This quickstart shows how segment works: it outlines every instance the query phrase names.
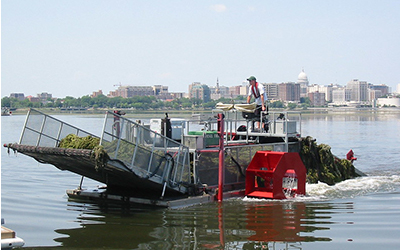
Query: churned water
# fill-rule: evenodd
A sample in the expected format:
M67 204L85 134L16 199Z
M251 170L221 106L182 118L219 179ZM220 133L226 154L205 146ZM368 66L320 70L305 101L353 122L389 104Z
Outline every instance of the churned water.
M330 144L333 153L342 158L352 148L358 159L354 165L369 176L345 181L332 186L322 183L306 185L307 195L289 200L279 201L244 198L193 206L181 209L154 209L108 204L100 205L69 200L65 193L65 189L73 189L79 185L81 177L69 172L61 171L50 165L40 164L33 159L21 154L8 153L5 147L1 153L1 216L6 220L6 226L15 230L18 236L24 239L28 249L53 248L76 249L400 249L400 113L365 112L329 115L303 115L302 135L309 135L317 139L317 143ZM18 142L25 116L14 116L1 118L1 143ZM96 134L100 133L103 120L102 116L58 115L59 119ZM85 179L84 187L95 187L98 183Z

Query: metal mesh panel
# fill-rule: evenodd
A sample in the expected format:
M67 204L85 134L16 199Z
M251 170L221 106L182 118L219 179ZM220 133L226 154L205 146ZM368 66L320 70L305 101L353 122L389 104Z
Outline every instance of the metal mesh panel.
M224 182L226 185L233 184L244 181L244 176L241 175L241 171L245 175L246 170L254 155L257 151L268 150L273 150L273 146L269 145L255 145L257 146L239 147L227 147L225 151L229 152L225 155L225 159L224 163L225 167L225 178ZM214 186L218 185L218 170L219 158L217 152L203 152L200 157L197 165L197 169L199 176L201 180L207 180L207 186Z
M34 131L25 128L23 134L23 135L19 143L23 145L37 145L40 134Z
M49 147L57 147L61 139L65 137L69 134L74 134L78 136L82 137L90 135L94 137L98 137L87 132L75 127L68 124L34 109L30 109L30 111L28 112L25 124L20 141L20 144L27 145Z
M175 183L190 182L189 148L177 142L152 131L144 126L140 124L127 119L113 113L109 112L106 117L105 126L103 132L101 143L105 148L111 158L120 160L126 164L130 169L139 168L148 172L148 176L156 175Z
M76 134L77 136L79 129L66 125L68 124L63 124L62 127L59 137L60 139L61 137L61 139L66 137L67 135L72 134Z
M26 122L26 126L33 130L34 131L41 131L41 128L43 124L45 117L45 116L37 111L33 110L30 110L27 117Z
M43 134L47 135L47 136L55 139L59 137L58 136L60 131L61 123L53 119L46 117L44 121L42 132Z

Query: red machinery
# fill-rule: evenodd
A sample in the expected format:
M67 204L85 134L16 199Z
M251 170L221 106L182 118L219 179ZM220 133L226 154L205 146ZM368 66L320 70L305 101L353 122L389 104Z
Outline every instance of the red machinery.
M346 155L347 160L351 161L352 162L358 159L354 157L354 153L353 150L350 150Z
M287 191L283 186L283 178L293 178L297 179L297 187L292 187L290 194L300 194L305 195L306 169L298 153L294 152L290 153L285 152L263 151L258 151L254 156L246 171L246 181L245 196L254 197L278 199L285 199L286 197L283 191Z

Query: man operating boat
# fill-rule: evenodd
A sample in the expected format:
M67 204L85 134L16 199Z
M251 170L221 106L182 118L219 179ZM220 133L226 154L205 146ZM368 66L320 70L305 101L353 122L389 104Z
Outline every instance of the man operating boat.
M256 105L255 116L257 117L261 117L261 112L266 110L266 106L265 104L267 100L267 95L264 88L263 84L259 84L254 76L250 76L247 80L249 81L249 89L248 93L247 102L249 104L252 98L253 95L255 100ZM257 124L258 130L260 127L260 122L257 122L258 126Z

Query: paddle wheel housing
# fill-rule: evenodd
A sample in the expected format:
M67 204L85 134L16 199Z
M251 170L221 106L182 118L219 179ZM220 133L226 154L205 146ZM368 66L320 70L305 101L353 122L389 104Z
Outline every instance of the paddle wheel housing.
M251 197L278 199L286 199L285 193L290 196L298 194L305 195L306 169L298 153L292 152L258 151L254 156L246 171L245 195ZM293 180L293 183L298 185L289 188L284 186L284 182L289 179Z

